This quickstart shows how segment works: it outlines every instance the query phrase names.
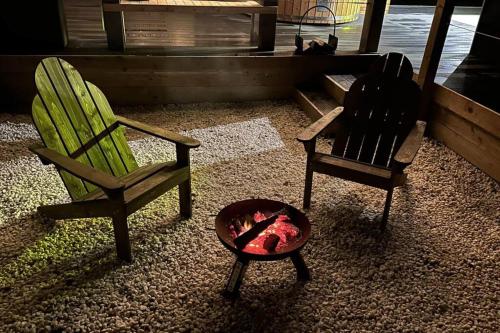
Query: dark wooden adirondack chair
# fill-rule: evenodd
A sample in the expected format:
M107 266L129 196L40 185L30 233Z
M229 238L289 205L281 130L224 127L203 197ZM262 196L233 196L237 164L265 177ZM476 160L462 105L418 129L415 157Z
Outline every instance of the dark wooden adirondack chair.
M128 261L132 260L127 220L129 215L175 186L179 186L180 206L181 216L190 217L192 212L189 149L198 147L200 143L196 140L166 130L114 115L106 98L100 89L88 81L84 81L76 69L64 60L56 58L46 58L36 67L35 80L38 93L35 97L32 106L33 120L44 144L30 147L31 151L38 155L43 163L55 165L72 199L71 203L38 207L39 212L44 216L55 219L102 217L112 217L117 253L119 258ZM123 125L174 143L176 147L177 161L162 163L139 167L126 140Z
M307 154L306 174L303 205L307 209L310 205L313 171L387 190L386 202L380 225L385 228L389 213L394 187L403 185L407 176L402 171L411 164L420 146L426 123L417 119L420 97L420 89L412 79L413 69L408 59L401 54L390 53L379 58L372 67L371 71L354 82L346 95L343 107L336 108L308 127L299 135L298 140L304 143ZM327 127L335 129L335 137L331 154L316 152L316 137Z

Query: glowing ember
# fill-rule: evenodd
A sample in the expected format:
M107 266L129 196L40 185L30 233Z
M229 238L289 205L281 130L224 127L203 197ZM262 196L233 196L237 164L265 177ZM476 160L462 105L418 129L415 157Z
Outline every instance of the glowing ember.
M295 226L287 215L279 214L275 221L255 238L248 243L243 249L244 252L256 254L266 254L270 252L280 252L281 249L300 238L300 230ZM261 212L257 211L253 216L247 215L242 218L234 218L228 226L230 234L233 239L241 235L253 227L255 223L259 223L267 218L267 216ZM279 237L279 241L275 242L276 236Z

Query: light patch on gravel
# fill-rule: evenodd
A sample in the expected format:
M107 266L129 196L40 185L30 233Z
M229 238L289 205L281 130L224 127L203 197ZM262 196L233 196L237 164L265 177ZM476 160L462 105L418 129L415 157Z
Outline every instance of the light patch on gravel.
M188 220L179 220L177 191L170 191L129 217L134 263L125 266L116 260L111 222L107 219L76 219L47 224L34 214L36 206L67 198L64 188L52 166L43 166L26 148L33 139L29 117L15 115L2 117L14 123L0 123L0 129L15 128L27 133L11 131L0 140L0 249L0 332L415 332L499 332L500 258L500 185L440 143L426 138L415 161L408 170L408 183L395 191L387 232L380 233L372 218L383 210L384 191L322 175L314 175L311 209L306 212L312 223L312 237L301 252L312 273L312 280L304 285L295 282L295 272L290 261L251 263L241 289L241 298L233 302L225 301L220 294L235 258L219 243L214 230L214 217L221 208L236 200L257 197L279 200L301 207L306 153L295 137L310 122L295 103L287 101L152 106L117 109L128 117L199 137L204 145L193 156L193 217ZM172 156L173 148L128 132L141 162L154 161ZM325 140L319 140L318 148L326 151L329 147Z
M10 219L25 216L34 212L39 205L67 202L69 197L58 174L52 166L43 166L36 156L29 156L0 162L0 179L6 179L0 191L4 195L0 209L0 226ZM277 131L271 124L268 118L264 117L225 125L182 131L181 134L193 137L204 143L201 147L192 151L192 160L193 168L200 166L226 161L277 149L282 148L284 145ZM148 164L163 161L175 160L175 145L154 137L147 138L130 141L130 145L140 165ZM21 140L33 140L33 130L37 140L38 135L32 124L24 124L6 123L5 127L0 124L0 129L6 130L0 138L11 143ZM37 184L42 186L32 186Z
M179 132L182 134L199 140L203 144L197 149L192 151L192 162L194 166L201 166L226 161L277 149L283 148L284 145L277 130L273 127L268 118L264 117L241 122L184 131ZM155 162L161 160L171 160L175 158L175 152L174 145L157 138L148 138L131 141L130 145L139 163L142 164Z
M13 142L27 140L38 140L39 138L38 134L33 124L19 123L13 123L8 121L6 122L0 122L0 142Z

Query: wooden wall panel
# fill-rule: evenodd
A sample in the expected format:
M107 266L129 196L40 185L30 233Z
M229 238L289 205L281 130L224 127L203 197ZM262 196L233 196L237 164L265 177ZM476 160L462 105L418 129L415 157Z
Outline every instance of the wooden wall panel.
M430 135L440 141L489 175L497 181L500 181L500 114L440 85L434 84L431 105L431 116L429 122Z
M346 55L305 57L293 56L221 56L206 57L186 56L148 56L118 55L98 56L64 55L60 56L78 69L85 79L94 83L102 89L113 104L125 105L217 101L224 102L292 97L296 84L324 72L331 73L354 73L366 71L370 63L375 59L376 55L344 54ZM45 57L28 55L16 56L0 56L0 104L14 106L23 111L30 105L35 93L33 74L38 62Z

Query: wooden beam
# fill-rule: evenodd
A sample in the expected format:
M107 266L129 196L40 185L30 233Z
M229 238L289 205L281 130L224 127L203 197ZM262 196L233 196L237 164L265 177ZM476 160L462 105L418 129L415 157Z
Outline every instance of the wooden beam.
M387 0L368 0L367 2L364 21L363 26L359 50L362 53L377 52L381 34Z
M121 51L125 50L126 38L124 22L124 16L122 12L115 12L103 11L102 15L103 17L103 22L107 37L108 48L111 50L116 50ZM103 8L107 4L119 4L119 0L102 0Z
M418 76L418 83L423 92L422 97L421 112L420 110L419 119L425 120L428 116L428 109L434 82L442 53L452 15L455 7L454 0L438 0L436 7L434 16L423 58L422 64Z
M336 73L341 74L367 71L370 65L378 56L374 54L366 55L338 53L334 56L299 57L295 56L222 56L210 57L188 56L163 56L107 55L97 56L61 55L70 63L86 78L102 89L112 104L128 105L147 104L205 102L222 102L288 98L293 96L296 85L323 73ZM48 55L0 55L0 96L0 105L8 105L16 111L30 112L32 100L36 93L33 77L33 72L40 60ZM0 108L0 112L10 110L7 108Z
M182 4L178 1L171 0L158 3L143 1L130 1L125 3L120 1L103 3L103 12L160 12L200 14L235 14L249 13L276 14L277 10L276 5L261 5L256 1L209 1L205 0L201 1L188 1L184 0Z
M275 46L276 25L277 19L277 14L258 14L259 16L258 48L259 50L268 51L273 51Z
M270 9L273 8L273 12L270 14L266 14L262 13L257 15L258 25L258 46L259 50L266 51L273 51L275 46L276 31L277 15L277 0L258 0L261 5Z

